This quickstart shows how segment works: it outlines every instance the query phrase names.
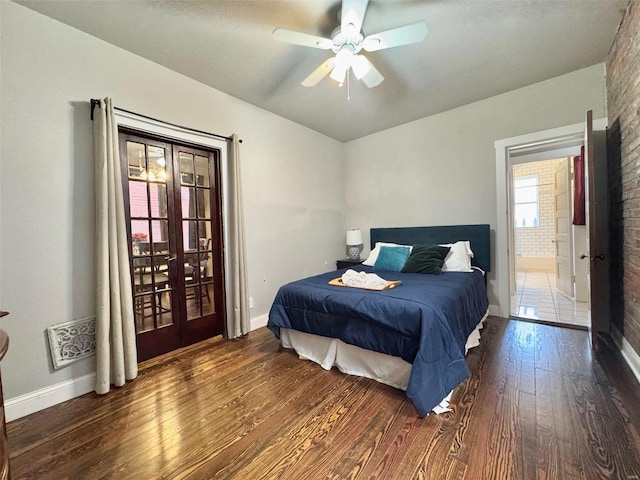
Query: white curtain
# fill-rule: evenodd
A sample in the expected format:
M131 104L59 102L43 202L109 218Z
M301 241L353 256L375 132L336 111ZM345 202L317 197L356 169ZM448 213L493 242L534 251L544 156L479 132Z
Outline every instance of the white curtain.
M229 204L229 246L228 244L230 270L229 274L231 295L232 305L228 306L226 335L230 339L249 333L250 326L246 261L242 191L241 172L239 157L239 143L238 136L234 134L228 144L228 174L229 180L228 184L229 192L228 200Z
M95 188L96 192L96 271L97 275L96 316L96 393L105 395L110 389L110 385L121 386L128 380L135 378L138 372L136 344L126 222L119 152L118 132L111 99L100 100L94 111Z

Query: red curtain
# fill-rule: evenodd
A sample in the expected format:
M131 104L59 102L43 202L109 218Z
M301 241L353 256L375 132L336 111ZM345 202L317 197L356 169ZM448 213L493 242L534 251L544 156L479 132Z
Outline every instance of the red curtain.
M574 210L573 225L585 225L585 173L584 169L585 165L584 160L584 145L581 149L581 155L573 157L574 173Z

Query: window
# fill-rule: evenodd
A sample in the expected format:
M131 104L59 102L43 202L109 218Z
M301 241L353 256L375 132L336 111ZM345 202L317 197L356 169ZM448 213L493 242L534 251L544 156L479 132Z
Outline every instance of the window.
M539 202L538 179L538 175L527 175L514 178L514 201L515 205L514 214L515 227L520 228L539 227Z

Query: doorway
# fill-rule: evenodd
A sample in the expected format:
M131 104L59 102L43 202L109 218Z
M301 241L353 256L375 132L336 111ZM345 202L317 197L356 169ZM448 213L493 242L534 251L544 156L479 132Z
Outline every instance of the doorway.
M122 128L119 137L123 177L123 190L130 242L130 256L138 362L223 333L224 317L224 286L220 184L220 152L215 149L208 149L179 144L169 140Z
M552 158L540 160L541 155L537 155L535 161L526 156L513 159L510 170L512 190L510 195L512 202L511 208L513 220L511 225L515 258L514 267L515 288L511 296L511 315L520 318L586 328L588 320L587 287L587 273L583 268L584 259L575 256L573 252L585 252L585 228L572 225L573 181L573 157ZM553 149L546 155L553 156Z

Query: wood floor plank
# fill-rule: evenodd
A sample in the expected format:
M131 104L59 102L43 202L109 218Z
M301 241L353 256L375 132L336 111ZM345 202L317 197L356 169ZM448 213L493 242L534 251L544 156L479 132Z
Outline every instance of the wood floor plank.
M484 429L485 425L482 421L478 421L484 410L488 410L487 405L487 389L480 387L488 384L498 370L499 363L496 358L500 350L500 345L504 339L504 335L508 322L498 322L494 321L486 323L482 333L482 341L481 346L471 350L467 356L468 363L471 373L470 377L465 384L467 387L463 394L453 402L454 407L460 414L460 422L456 435L449 452L449 457L455 458L460 462L467 465L480 430ZM458 390L453 395L458 396Z
M559 456L558 447L558 437L555 427L553 395L553 391L551 385L550 372L542 368L536 369L536 390L537 394L535 398L536 442L536 450L535 454L537 478L541 480L552 480L560 477L559 472L558 460Z
M526 480L539 478L537 474L537 445L538 441L537 437L536 418L536 396L530 394L521 390L519 395L518 404L519 415L518 417L519 423L518 427L520 431L518 445L517 449L521 460L521 473L517 474L521 478Z
M535 359L535 368L538 369L549 370L553 365L549 358L549 344L546 338L545 333L548 326L540 324L535 324L535 339L534 343Z
M547 459L548 464L555 462L558 466L558 478L574 480L585 479L580 459L581 442L577 438L578 433L574 426L570 404L570 397L562 367L564 359L564 352L558 344L556 335L557 327L540 326L541 338L546 346L550 367L548 376L553 414L554 438L557 445L557 459ZM542 465L544 460L538 458L538 465ZM554 442L553 438L549 442Z
M467 359L471 374L452 394L452 413L420 419L403 392L370 380L324 370L316 364L299 360L294 352L281 348L268 329L259 329L236 341L213 339L141 364L139 378L105 396L89 394L7 424L12 480L115 479L121 480L190 479L341 479L545 479L640 478L640 416L630 408L640 403L640 387L628 386L629 378L615 372L622 360L613 356L599 360L590 353L586 333L490 317L482 334L482 344L469 352Z
M581 442L580 454L581 464L586 478L621 478L619 460L632 470L636 470L628 459L620 459L619 449L610 449L611 445L620 441L615 438L615 425L608 413L611 397L604 397L599 387L600 383L607 383L606 374L600 365L592 361L592 355L590 349L585 349L582 343L583 332L559 330L555 332L559 340L559 346L567 357L563 363L563 370L569 395L572 417L577 435ZM589 369L581 369L581 364L589 364Z
M519 346L520 364L520 383L519 387L521 391L535 396L536 392L535 375L535 363L536 349L535 345L537 325L533 323L519 322L515 340Z

